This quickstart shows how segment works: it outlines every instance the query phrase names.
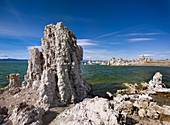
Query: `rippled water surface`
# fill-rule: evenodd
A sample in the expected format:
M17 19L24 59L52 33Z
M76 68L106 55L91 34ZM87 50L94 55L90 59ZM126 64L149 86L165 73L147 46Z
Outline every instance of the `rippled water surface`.
M93 85L94 92L100 95L100 94L104 94L106 91L115 92L116 92L117 89L121 89L122 87L122 83L126 83L124 82L131 83L135 83L148 82L156 72L161 72L163 75L163 81L169 88L170 86L170 67L165 67L147 66L109 66L91 65L85 65L80 68L82 68L82 72L84 79Z
M95 94L102 94L106 92L107 91L114 92L118 89L122 88L121 84L126 82L130 83L134 83L147 82L151 79L154 74L159 71L160 72L163 74L163 80L166 85L170 86L170 67L166 67L144 66L117 66L113 67L109 66L91 65L82 65L81 67L83 78L90 83L91 83ZM20 73L21 77L21 81L23 80L23 76L26 74L27 66L27 62L0 62L0 83L3 84L8 83L7 76L8 74L13 73Z

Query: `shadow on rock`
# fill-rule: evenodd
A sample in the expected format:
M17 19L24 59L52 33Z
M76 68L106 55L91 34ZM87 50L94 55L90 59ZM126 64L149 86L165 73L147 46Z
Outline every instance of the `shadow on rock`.
M53 121L59 113L58 113L54 111L48 111L44 114L43 119L43 125L48 125L48 124L52 122L50 121Z

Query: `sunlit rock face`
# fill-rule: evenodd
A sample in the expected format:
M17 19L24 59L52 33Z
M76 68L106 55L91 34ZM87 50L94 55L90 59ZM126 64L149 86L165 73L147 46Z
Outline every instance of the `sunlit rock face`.
M30 60L28 61L28 65L27 74L25 76L23 84L23 87L27 88L31 87L33 82L35 81L39 82L37 81L40 81L42 72L43 59L42 54L38 49L39 48L34 48L30 50Z
M161 90L164 86L165 87L164 83L162 83L162 74L159 72L157 72L153 77L153 78L154 79L150 80L149 85L150 88L161 88Z
M126 121L126 114L124 113L116 112L114 109L113 101L109 101L109 100L102 98L97 97L90 99L88 98L77 104L73 107L67 110L66 110L56 117L50 124L51 125L89 125L125 125Z
M42 103L49 105L54 104L58 105L59 104L65 104L73 102L78 102L85 98L90 90L90 88L83 80L81 74L80 67L80 63L83 58L83 51L82 47L77 45L76 37L72 31L71 31L67 28L60 22L55 25L50 24L45 27L44 32L44 36L42 39L42 52L35 48L30 50L30 58L28 66L27 74L23 83L23 88L32 88L39 91L39 98L40 96L39 102L40 106Z

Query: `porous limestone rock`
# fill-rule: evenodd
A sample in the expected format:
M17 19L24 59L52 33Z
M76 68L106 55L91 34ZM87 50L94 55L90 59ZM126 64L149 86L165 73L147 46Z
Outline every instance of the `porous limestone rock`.
M143 109L139 109L138 113L139 117L143 118L144 117L146 116L146 111Z
M55 105L71 103L76 102L78 102L85 98L90 90L90 88L82 78L80 69L80 65L81 61L83 58L83 51L82 47L77 45L76 37L72 31L71 31L67 28L60 22L55 25L50 24L46 26L44 32L44 36L42 39L42 52L41 52L36 48L30 50L30 58L28 66L27 74L25 77L23 84L23 88L30 88L35 89L39 91L39 97L38 104L45 106L49 106L53 104Z
M146 63L147 65L147 62L152 62L153 59L149 58L146 58L143 54L139 59L129 60L125 60L121 58L116 59L116 58L113 57L109 60L108 61L107 65L115 66L119 65L117 66L122 65L124 66L129 65L142 65Z
M12 113L12 114L9 118L12 122L13 125L28 125L26 124L33 125L42 125L42 117L44 114L44 109L40 108L36 108L32 105L28 105L24 102L16 106Z
M36 83L38 84L41 78L42 70L43 61L42 54L38 49L39 48L32 48L34 49L30 49L30 60L28 62L28 66L27 73L24 77L24 82L22 84L23 87L27 88L32 87L33 82L36 81L37 81Z
M15 88L20 87L20 76L17 72L17 74L9 74L8 79L9 79L9 83L8 88Z
M150 80L149 83L149 89L161 89L165 87L164 83L162 83L162 74L159 72L158 72L153 76L153 80Z
M137 83L133 84L126 83L122 84L126 87L127 87L127 89L119 90L117 90L117 93L121 94L126 93L133 94L131 93L138 94L136 93L140 94L138 93L143 94L155 94L159 92L160 93L170 93L170 89L168 87L167 89L165 85L162 81L162 74L159 72L157 72L153 77L153 79L149 81L149 83L144 82L146 83L136 84Z
M39 103L42 104L47 105L44 107L50 107L48 106L54 102L54 101L58 101L57 98L60 95L57 95L56 89L57 83L56 85L55 73L51 70L44 70L42 75L41 84L39 88L39 90L40 94L39 92L40 98ZM59 103L57 102L56 102L57 104Z
M124 86L127 87L127 91L129 91L129 93L134 93L134 94L138 92L137 88L138 86L136 83L134 84L123 83Z
M10 74L8 76L9 83L8 86L4 87L5 88L0 88L0 93L3 93L5 91L9 91L7 92L11 95L14 95L19 92L20 92L21 88L20 90L20 77L19 73L14 74L14 73Z
M108 100L103 98L96 97L92 99L86 99L79 103L75 106L70 109L66 110L59 115L50 125L57 125L55 124L62 125L121 125L125 124L126 120L126 115L118 112L114 111L114 106L111 101Z
M170 114L169 109L170 111L170 106L165 105L161 106L160 102L155 97L157 93L158 94L165 94L164 98L162 98L162 99L169 98L165 96L170 92L170 89L166 88L162 82L162 75L158 72L153 76L153 80L148 84L149 83L136 84L135 87L131 84L125 84L128 88L117 92L116 97L113 98L114 110L118 112L121 111L127 113L127 117L129 117L133 119L139 124L147 124L151 125L170 124ZM136 93L134 94L133 92L135 89ZM153 93L155 96L152 96ZM159 95L157 98L159 98L160 99ZM132 89L133 87L134 89L134 90ZM152 85L151 83L152 81Z

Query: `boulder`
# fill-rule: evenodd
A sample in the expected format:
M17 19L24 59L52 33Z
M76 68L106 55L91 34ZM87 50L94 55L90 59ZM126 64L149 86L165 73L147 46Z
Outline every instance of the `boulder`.
M120 125L125 124L126 120L126 115L118 112L114 111L114 107L111 101L108 100L103 98L96 97L92 99L86 99L79 103L75 106L70 109L66 110L63 112L58 116L56 118L50 125L57 125L55 124L62 125Z

